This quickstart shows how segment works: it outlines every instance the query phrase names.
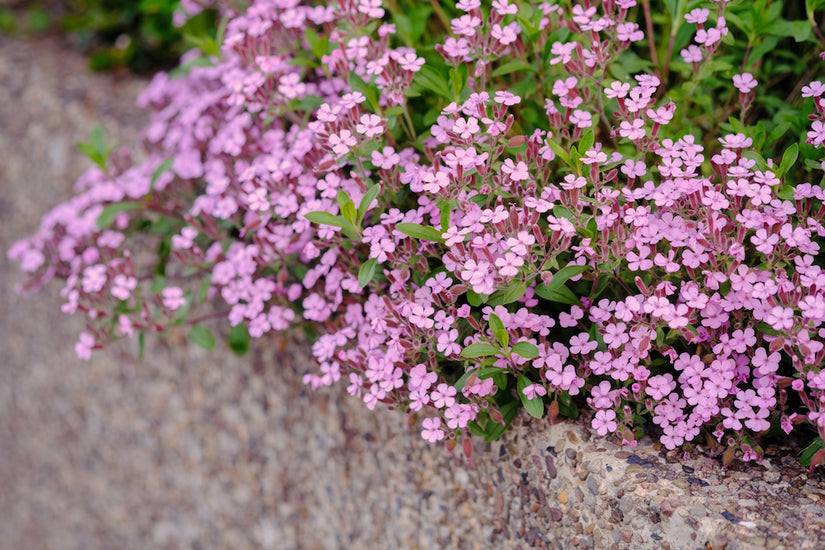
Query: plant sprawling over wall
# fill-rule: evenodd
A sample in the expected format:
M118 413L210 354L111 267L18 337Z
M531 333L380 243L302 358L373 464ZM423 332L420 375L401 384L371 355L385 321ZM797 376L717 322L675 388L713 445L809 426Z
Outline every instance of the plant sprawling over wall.
M193 341L212 348L216 338L200 321L217 315L228 320L230 346L241 351L254 339L300 324L313 330L317 369L303 378L313 388L340 382L370 409L383 402L415 414L424 439L453 447L469 434L496 439L522 407L533 417L575 416L586 403L596 432L633 444L649 420L667 449L702 443L747 460L762 458L759 436L798 430L815 438L802 460L815 466L825 458L825 279L819 245L824 234L821 148L825 138L825 91L820 24L822 2L642 0L527 2L461 0L457 5L393 0L343 0L317 5L280 0L224 4L220 30L201 50L187 53L175 73L157 75L139 101L152 112L141 162L109 148L100 131L82 147L97 164L77 182L75 196L45 215L40 230L8 251L29 274L28 291L55 277L64 282L62 311L88 319L75 349L82 358L113 340L186 324ZM148 245L157 252L152 262L142 262Z

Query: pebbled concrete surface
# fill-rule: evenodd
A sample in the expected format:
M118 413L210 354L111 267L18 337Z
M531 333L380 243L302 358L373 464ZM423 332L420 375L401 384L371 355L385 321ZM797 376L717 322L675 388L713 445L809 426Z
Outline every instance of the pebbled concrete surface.
M308 361L307 346L296 338L260 341L244 359L223 348L210 352L186 344L180 334L147 341L147 359L138 363L128 343L97 354L88 362L76 360L72 347L81 325L59 313L59 289L54 285L26 300L12 290L22 275L4 257L12 241L34 229L45 210L70 195L72 183L86 165L74 147L99 122L122 143L133 142L145 116L132 106L143 81L87 73L84 60L54 39L22 42L0 38L0 350L0 549L209 549L213 548L332 549L668 548L681 549L822 548L825 544L825 482L794 465L792 456L777 454L757 468L722 470L716 460L700 456L689 461L649 444L626 450L591 435L580 423L522 423L498 443L475 442L474 469L409 432L405 415L391 412L371 413L339 387L312 394L299 383Z

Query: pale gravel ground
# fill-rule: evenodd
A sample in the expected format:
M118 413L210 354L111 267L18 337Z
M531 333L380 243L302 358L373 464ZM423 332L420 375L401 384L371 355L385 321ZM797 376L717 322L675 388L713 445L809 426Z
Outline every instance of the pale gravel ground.
M123 143L132 142L144 118L132 105L143 82L87 73L84 60L54 41L20 42L0 38L0 351L0 549L226 549L521 548L708 548L734 550L757 548L825 548L825 481L793 466L793 457L772 458L763 466L722 471L717 461L704 458L687 462L646 445L630 453L600 439L591 440L587 429L568 423L550 428L543 422L519 426L491 447L476 441L476 472L409 432L403 415L391 412L371 413L337 387L313 395L299 383L308 363L305 344L274 340L260 341L246 358L237 358L225 349L208 352L185 344L180 335L147 340L147 360L136 362L129 344L95 354L91 362L77 361L71 348L82 325L60 313L57 286L25 300L12 289L23 277L4 255L13 240L35 229L45 210L70 195L73 179L87 166L74 147L99 122Z

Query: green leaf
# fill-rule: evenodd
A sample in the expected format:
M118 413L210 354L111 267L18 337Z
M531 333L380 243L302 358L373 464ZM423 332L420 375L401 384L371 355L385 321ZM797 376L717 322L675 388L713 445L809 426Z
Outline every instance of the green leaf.
M592 148L595 138L592 128L584 133L580 140L577 148L580 156L584 156L587 151Z
M373 278L376 270L377 262L377 258L371 258L362 264L359 270L358 279L358 283L360 287L364 288Z
M510 285L506 290L499 290L492 294L487 302L491 306L505 305L515 302L525 295L527 284L517 280L513 280Z
M131 201L113 203L106 206L98 217L96 222L98 229L106 229L112 224L119 213L129 211L146 208L143 203Z
M745 126L734 116L729 117L729 122L734 132L739 133L746 134L747 130Z
M357 214L355 206L353 202L345 191L342 189L338 191L337 199L343 218L352 225L355 226Z
M468 426L469 432L473 435L479 437L486 437L486 433L479 423L475 421L469 421Z
M165 172L169 170L172 166L174 161L174 157L169 157L164 160L155 170L152 175L150 185L153 186L159 177Z
M475 371L481 381L489 378L494 377L500 374L506 374L505 369L491 365L486 365L479 368ZM486 361L490 361L489 359Z
M466 63L462 63L457 67L450 68L450 80L452 87L454 101L459 102L462 93L466 86L468 75L468 67Z
M553 215L559 218L563 217L567 219L575 224L577 222L576 218L570 211L567 207L560 205L556 205L553 209Z
M811 38L812 28L810 23L805 20L790 21L782 19L779 19L764 29L764 33L778 36L789 37L793 37L797 43L806 41Z
M554 152L558 158L562 160L563 163L569 167L571 167L571 163L569 153L560 145L551 139L545 142Z
M531 385L532 381L523 374L520 374L518 378L517 385L518 394L525 409L531 416L538 419L542 418L544 411L544 404L542 398L538 396L531 399L527 398L523 391L526 387Z
M360 202L357 213L357 225L360 225L368 209L372 203L378 196L382 186L377 184L368 189Z
M516 59L501 65L492 72L492 76L494 77L507 75L516 72L524 72L528 71L533 73L537 73L536 68L530 64L520 59Z
M341 228L345 227L345 220L341 217L337 216L325 211L313 211L304 214L305 219L311 222L321 225L328 225Z
M444 75L433 66L426 64L414 75L413 83L426 90L431 91L440 96L450 101L453 101L453 93Z
M480 342L469 345L461 351L461 357L468 358L472 358L485 357L502 353L499 348L488 343Z
M205 349L210 350L214 348L216 343L215 338L209 330L202 325L196 324L191 327L189 334L189 338L192 342Z
M328 54L329 50L328 46L329 42L329 37L327 36L320 37L312 28L306 28L304 36L315 56L320 60L323 56Z
M485 428L485 440L489 442L496 440L501 436L517 414L518 408L518 402L512 401L502 406L499 410L502 416L503 424L489 420Z
M435 242L444 242L440 231L430 226L424 226L419 224L409 223L396 223L396 229L405 235L417 239Z
M491 312L488 323L491 331L498 341L502 348L506 348L509 343L509 335L500 318Z
M614 279L610 273L600 273L596 282L595 289L591 292L590 299L595 300L609 285Z
M372 108L374 112L380 112L379 93L376 85L371 83L366 82L355 73L350 73L349 84L351 89L362 93L366 98L369 104Z
M240 323L230 329L228 337L228 344L230 348L236 355L243 356L248 352L249 348L250 338L246 325L244 323Z
M800 465L808 467L811 465L811 460L816 453L820 450L825 448L825 441L820 437L816 437L813 442L804 449L801 454L799 460Z
M777 176L782 177L787 173L797 160L799 153L799 147L798 143L794 143L785 150L777 172Z
M562 287L570 278L580 274L588 270L590 266L584 265L580 265L570 264L554 273L550 283L546 285L541 285L547 290L553 290Z
M419 42L430 16L432 9L429 5L420 5L422 6L410 7L404 13L394 10L392 16L397 28L397 33L407 46L412 47L416 46Z
M795 194L793 185L787 184L778 191L777 196L781 199L790 201L794 199Z
M580 305L580 301L570 289L564 286L554 289L548 289L543 285L538 285L535 290L536 295L553 302L561 303L571 305Z
M766 145L770 146L777 140L783 136L791 127L790 123L784 122L774 127L768 135L766 141Z
M440 204L440 228L442 233L447 232L450 223L451 213L451 206L449 201L445 201Z
M568 391L565 391L558 394L559 413L568 418L577 418L579 414L578 408L570 396Z
M512 348L511 352L516 354L524 358L528 359L532 359L538 357L539 353L539 348L533 344L525 341L521 341L516 343Z

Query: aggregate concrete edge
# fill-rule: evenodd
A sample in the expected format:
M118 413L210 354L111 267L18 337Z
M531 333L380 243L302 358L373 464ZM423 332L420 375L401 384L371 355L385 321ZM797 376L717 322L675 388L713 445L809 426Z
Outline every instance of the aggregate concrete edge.
M567 421L543 428L532 421L523 423L499 445L499 458L484 456L484 477L501 496L494 497L494 519L505 538L517 537L533 548L699 549L728 550L789 548L813 549L825 547L825 486L819 474L810 474L796 465L792 456L767 457L761 464L737 465L735 469L724 470L718 458L699 456L685 458L681 453L665 451L647 439L634 448L621 447L592 434L581 422ZM515 512L518 520L506 519Z

